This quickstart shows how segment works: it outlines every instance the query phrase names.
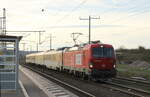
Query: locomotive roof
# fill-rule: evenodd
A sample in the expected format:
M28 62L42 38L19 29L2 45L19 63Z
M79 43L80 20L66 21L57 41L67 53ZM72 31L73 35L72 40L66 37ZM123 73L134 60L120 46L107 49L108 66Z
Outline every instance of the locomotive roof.
M108 47L112 48L113 46L109 44L95 43L90 43L92 44L87 44L83 46L76 46L69 48L70 49L65 51L72 51L81 50L85 48L95 47L100 46Z
M83 48L87 48L92 47L102 46L110 48L113 48L113 46L109 44L95 43L97 44L89 44L84 46Z
M101 46L108 47L114 47L112 45L108 44L97 43L95 44L88 44L84 46L84 48L91 47Z
M108 44L91 44L91 46L98 45L102 45L108 47L112 47L112 45Z

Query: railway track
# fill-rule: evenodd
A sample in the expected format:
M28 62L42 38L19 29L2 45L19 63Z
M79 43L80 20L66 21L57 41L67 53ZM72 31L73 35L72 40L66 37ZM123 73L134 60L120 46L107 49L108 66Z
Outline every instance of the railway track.
M76 92L79 92L77 93L82 94L83 97L97 97L91 94L76 87L67 83L60 80L52 76L37 70L31 68L31 67L23 65L24 67L29 69L47 78L50 79L55 82L60 84L73 90Z
M142 97L150 97L150 82L146 81L140 81L140 80L125 78L119 77L117 78L113 78L112 81L107 81L106 84L108 84L114 87L122 90L123 91L135 96Z
M113 79L116 79L121 80L132 81L132 82L144 84L150 86L150 82L149 81L141 80L134 79L132 78L133 79L129 78L119 77Z
M120 84L110 81L105 82L104 84L100 83L91 82L85 81L82 82L87 83L93 85L91 86L105 88L109 89L113 91L119 91L122 95L125 94L130 96L129 97L150 97L149 92L146 91L146 92L143 90L130 87ZM63 82L59 79L60 78L56 79L58 77L52 76L54 75L50 76L52 74L47 73L47 71L44 72L46 73L39 72L41 71L40 69L36 69L36 70L31 68L31 67L26 66L27 68L37 73L38 73L47 78L57 81L57 82L62 84L68 87L69 87L74 90L79 92L79 93L87 95L84 97L99 97L96 95L97 96L90 94L89 90L88 92L85 92L84 89L82 91L79 86L78 88L73 85L68 84L68 82ZM110 96L113 97L128 97L128 96ZM60 74L59 72L58 74ZM108 97L110 97L109 95Z
M127 86L120 84L112 82L107 82L105 83L110 85L115 89L128 94L131 95L133 95L135 97L150 97L150 92L142 90L143 89L139 89Z

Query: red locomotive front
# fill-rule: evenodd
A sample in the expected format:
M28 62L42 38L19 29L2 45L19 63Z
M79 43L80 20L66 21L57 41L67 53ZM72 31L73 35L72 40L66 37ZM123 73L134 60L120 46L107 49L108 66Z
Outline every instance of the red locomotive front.
M92 44L88 44L82 47L78 47L78 49L74 50L69 50L65 52L64 51L64 55L63 59L64 59L63 65L64 69L66 69L70 72L74 72L75 76L77 74L83 76L87 75L93 78L98 79L105 79L113 77L117 76L116 75L116 68L115 70L116 60L114 51L114 47L113 49L112 45L107 44L95 43L90 43Z
M90 51L91 58L89 60L89 67L91 70L91 76L95 78L108 78L115 77L116 75L116 68L115 70L116 64L116 60L114 50L115 49L111 46L113 45L103 44L91 44L90 48L91 52Z

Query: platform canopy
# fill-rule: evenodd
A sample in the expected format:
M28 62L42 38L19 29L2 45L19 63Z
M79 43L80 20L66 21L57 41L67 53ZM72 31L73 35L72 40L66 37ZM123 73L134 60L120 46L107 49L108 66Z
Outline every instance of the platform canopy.
M22 36L16 36L4 35L0 35L0 41L13 42L16 40L20 41L22 38Z

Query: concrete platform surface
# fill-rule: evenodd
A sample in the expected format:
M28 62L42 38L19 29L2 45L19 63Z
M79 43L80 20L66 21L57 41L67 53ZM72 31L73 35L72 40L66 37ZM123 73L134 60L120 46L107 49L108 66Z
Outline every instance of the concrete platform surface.
M19 81L20 79L19 85L18 92L14 91L1 91L0 93L0 97L49 97L43 92L44 91L40 89L30 78L23 73L24 72L19 71Z
M23 75L24 74L30 78L41 90L43 90L44 93L47 94L48 97L80 97L75 94L69 91L55 83L44 77L26 68L22 67L21 67L19 68L22 73L23 71Z
M30 78L23 73L24 72L19 71L19 78L23 84L24 88L25 88L27 93L29 97L49 97L43 92L44 91L40 89Z

